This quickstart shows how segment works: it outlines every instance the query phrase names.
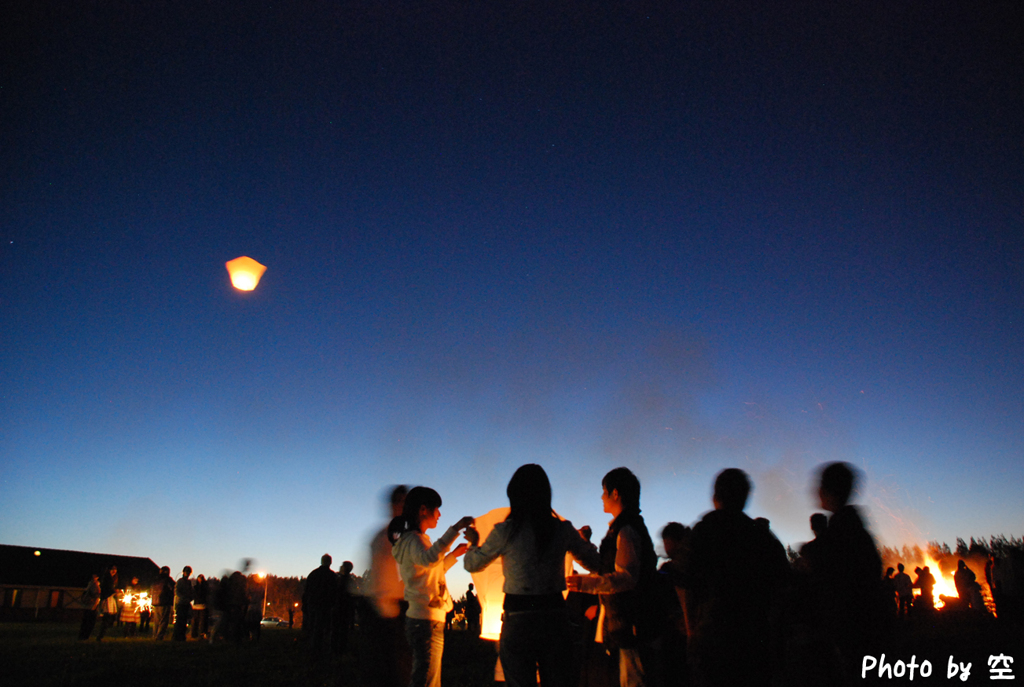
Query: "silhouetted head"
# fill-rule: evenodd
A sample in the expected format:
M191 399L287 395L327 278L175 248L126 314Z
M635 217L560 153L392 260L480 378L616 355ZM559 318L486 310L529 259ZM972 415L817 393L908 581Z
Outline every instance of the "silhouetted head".
M629 469L624 467L619 467L608 472L602 480L602 486L609 495L614 491L617 491L624 511L640 512L640 500L641 486L639 481Z
M810 518L810 527L815 536L819 536L827 529L828 519L824 513L814 513Z
M886 571L885 576L887 578L892 577L895 571L896 570L892 567L888 567Z
M905 569L904 565L903 563L899 563L897 566L898 571L901 573L903 573Z
M547 475L541 466L534 464L525 464L516 470L509 482L506 491L509 501L513 520L521 519L527 521L537 518L551 516L551 486Z
M185 566L182 571L183 576L186 577L186 578L190 576L192 572L192 568L189 566Z
M856 483L857 473L851 464L843 462L833 462L824 466L820 473L819 488L819 495L822 507L834 513L844 507L848 502Z
M170 574L170 570L168 566L164 566L160 568L160 574L163 575L168 575Z
M661 530L661 536L666 555L673 560L678 560L684 553L690 537L691 529L677 522L670 522Z
M326 553L321 556L321 566L330 567L333 559L329 554Z
M967 567L965 562L963 559L959 559L957 564L958 570L961 570Z
M340 571L344 574L349 574L353 570L354 566L351 561L344 561L340 567Z
M402 514L405 500L409 490L405 485L397 485L390 492L388 501L390 507L391 517L396 517Z
M722 471L717 475L714 485L713 503L717 509L731 511L742 511L746 504L751 488L750 480L745 472L737 468L729 468Z

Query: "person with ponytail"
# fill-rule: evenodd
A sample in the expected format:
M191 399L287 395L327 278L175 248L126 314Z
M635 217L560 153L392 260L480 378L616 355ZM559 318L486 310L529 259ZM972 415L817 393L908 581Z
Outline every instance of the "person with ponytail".
M449 548L460 533L473 523L473 518L468 516L461 519L432 544L425 532L436 527L440 518L441 497L436 491L427 487L414 487L406 496L402 514L392 520L388 528L388 537L392 543L392 554L397 562L408 608L406 614L406 633L413 659L411 687L440 687L445 615L454 605L446 584L445 573L466 550L468 545L462 544L449 553Z
M506 520L496 525L483 544L479 546L479 533L471 526L464 535L471 545L464 561L464 568L471 573L482 570L500 556L504 574L504 610L499 651L504 676L509 687L535 686L538 669L543 687L569 687L572 681L572 635L563 593L566 588L565 573L565 556L567 551L588 570L600 570L600 557L596 548L568 522L557 517L551 508L551 485L545 472L540 465L526 464L516 470L506 489L511 511Z
M607 649L618 651L618 684L622 687L640 687L657 681L644 673L653 670L655 662L650 658L653 626L658 624L650 619L658 610L649 608L649 598L645 598L645 583L656 575L657 555L640 511L640 483L634 474L624 466L608 472L602 480L604 511L614 517L600 546L601 575L571 576L567 581L569 590L599 595L601 604L596 641L604 644Z

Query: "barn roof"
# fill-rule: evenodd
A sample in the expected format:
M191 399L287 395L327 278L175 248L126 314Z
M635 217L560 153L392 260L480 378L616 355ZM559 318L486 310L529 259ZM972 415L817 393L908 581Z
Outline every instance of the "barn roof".
M110 564L117 565L120 585L128 585L133 577L138 577L141 585L149 585L156 581L160 568L150 559L142 557L7 545L0 545L0 585L11 586L36 586L81 588L86 586L92 574L101 574Z

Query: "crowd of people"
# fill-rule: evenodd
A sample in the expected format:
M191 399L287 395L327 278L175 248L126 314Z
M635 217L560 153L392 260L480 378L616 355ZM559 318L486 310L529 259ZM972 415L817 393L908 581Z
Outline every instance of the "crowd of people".
M666 560L659 566L654 542L641 513L639 479L624 466L608 472L602 480L602 506L611 518L606 535L595 546L590 527L577 528L553 511L551 485L541 465L522 465L508 482L509 515L482 538L471 516L460 517L432 541L428 533L440 524L442 496L430 487L394 487L389 498L392 520L371 539L371 566L357 591L348 560L335 573L328 553L305 580L302 602L302 635L313 657L344 654L357 617L364 682L373 687L440 687L445 630L450 628L455 605L445 574L462 557L465 570L475 574L501 560L504 598L498 657L509 687L534 686L538 676L545 687L665 687L778 684L794 664L815 678L807 683L844 684L855 674L860 661L908 616L933 610L935 578L927 566L916 568L913 580L901 563L882 572L882 559L858 509L850 503L859 475L848 463L831 463L818 470L817 485L822 511L809 518L814 538L789 556L764 518L752 518L744 511L753 486L747 474L735 467L721 471L713 482L712 509L691 527L669 522L660 532ZM151 588L142 591L136 578L120 595L116 566L90 580L80 637L101 640L118 616L127 634L151 631L156 640L164 639L173 620L172 640L259 637L260 604L251 604L241 570L209 582L186 566L176 581L165 566ZM977 576L962 559L954 576L961 608L988 613ZM989 588L1003 591L1001 614L1013 619L1013 580L1006 563L993 558L984 571ZM472 585L460 605L471 635L480 634L480 605ZM566 573L567 556L586 571ZM210 629L210 609L216 610L216 623Z
M592 544L590 527L578 528L554 514L550 482L540 465L524 465L515 472L506 488L511 513L482 540L470 516L460 518L433 541L427 534L440 523L441 495L426 486L393 493L394 520L374 541L372 626L388 625L387 641L374 644L389 666L405 664L390 658L408 656L409 672L379 682L390 687L440 687L446 613L454 606L444 575L460 556L467 571L476 573L501 560L504 598L499 654L505 680L512 687L535 686L538 675L544 687L681 687L685 685L771 685L792 677L809 684L843 684L852 680L862 661L910 611L911 598L921 614L932 608L934 579L926 565L907 586L902 568L883 574L880 553L857 508L850 503L859 475L848 463L831 463L818 470L817 485L822 511L810 518L815 537L791 558L764 518L752 518L744 512L753 485L744 471L730 467L715 477L711 509L692 528L670 522L661 533L667 561L660 566L653 541L640 510L640 482L628 468L613 469L602 480L602 504L612 519L599 545ZM987 613L974 575L962 560L956 577L964 608ZM566 554L588 573L566 575ZM804 675L786 674L797 664ZM466 542L454 546L461 533Z

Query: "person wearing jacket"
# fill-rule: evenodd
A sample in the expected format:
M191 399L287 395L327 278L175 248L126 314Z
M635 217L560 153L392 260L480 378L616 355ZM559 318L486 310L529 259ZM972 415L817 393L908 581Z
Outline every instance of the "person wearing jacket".
M506 489L510 504L510 513L506 520L494 526L483 545L479 546L479 535L474 527L467 528L465 536L470 545L464 561L464 568L471 573L481 571L500 556L504 575L503 621L499 646L501 663L508 687L533 687L538 671L543 687L568 687L572 682L572 634L563 592L566 588L566 552L589 570L600 571L601 560L597 549L568 522L555 515L551 506L551 487L547 475L539 464L526 464L516 470Z

